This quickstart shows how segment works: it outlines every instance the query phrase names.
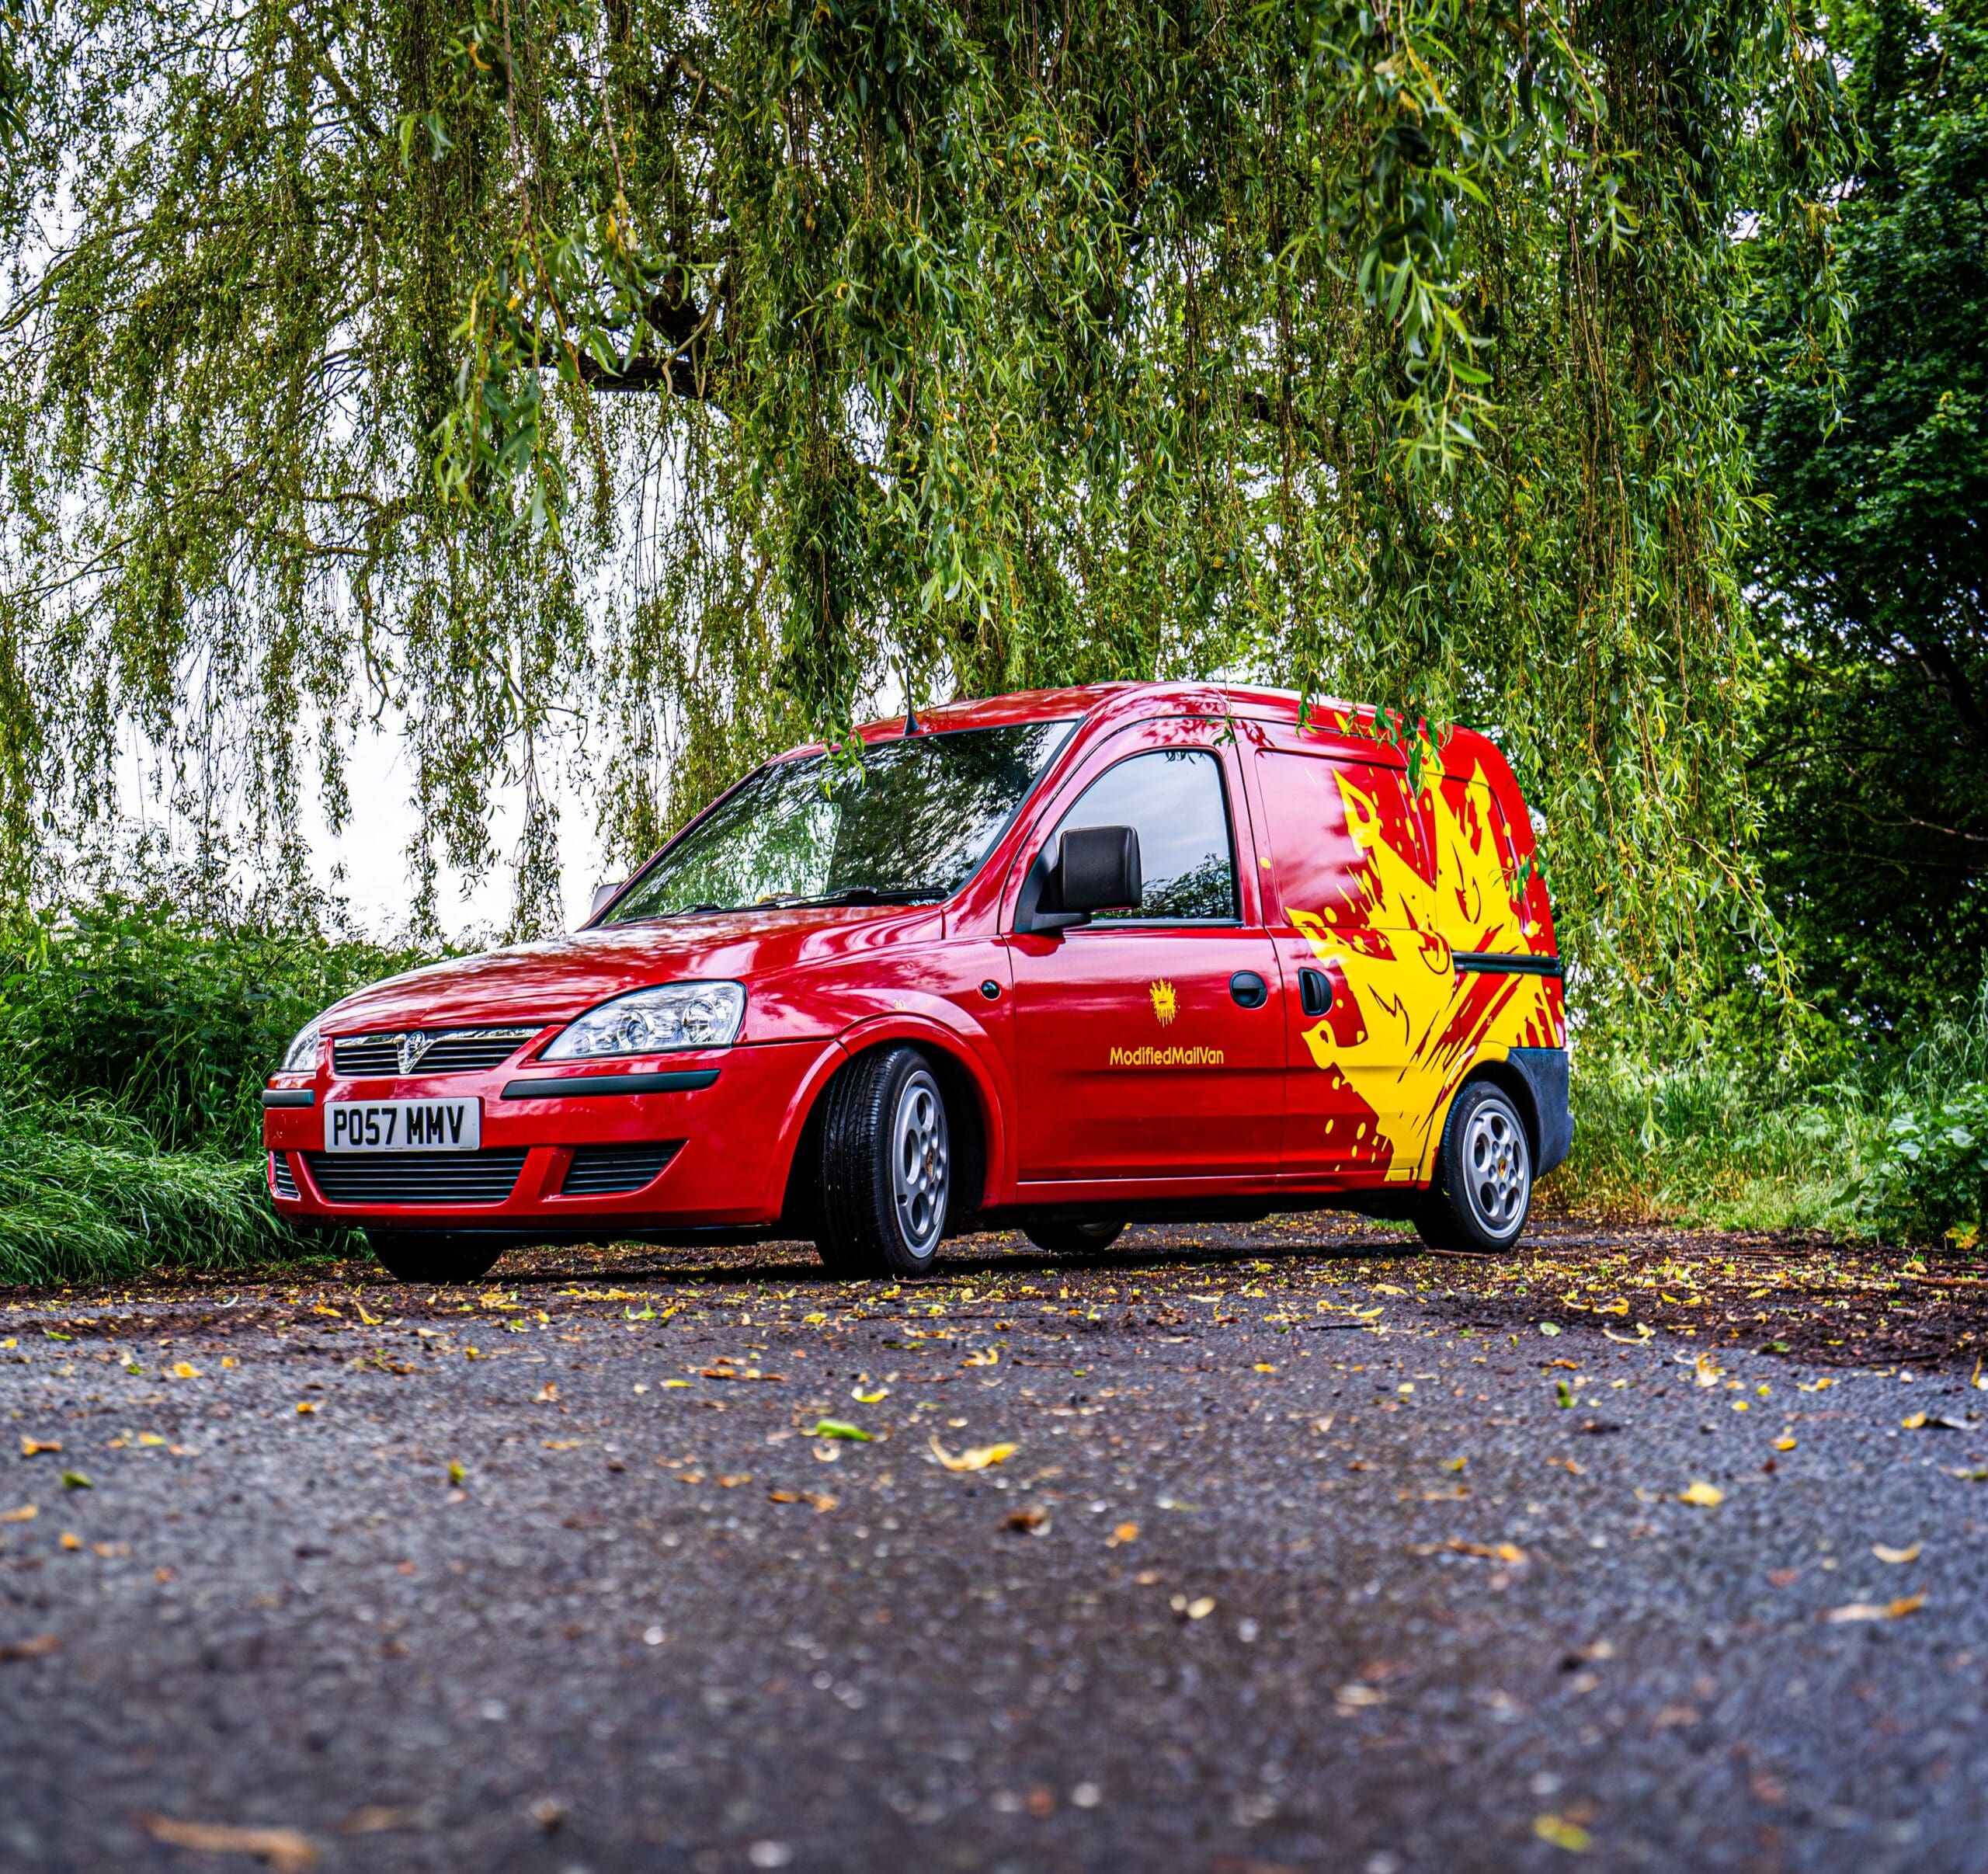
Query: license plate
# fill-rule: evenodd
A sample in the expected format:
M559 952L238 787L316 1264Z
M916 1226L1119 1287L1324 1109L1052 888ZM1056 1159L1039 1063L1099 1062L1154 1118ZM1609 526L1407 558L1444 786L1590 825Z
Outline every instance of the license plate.
M481 1100L473 1097L443 1100L334 1100L325 1107L325 1149L328 1153L385 1153L429 1151L475 1151L480 1148Z

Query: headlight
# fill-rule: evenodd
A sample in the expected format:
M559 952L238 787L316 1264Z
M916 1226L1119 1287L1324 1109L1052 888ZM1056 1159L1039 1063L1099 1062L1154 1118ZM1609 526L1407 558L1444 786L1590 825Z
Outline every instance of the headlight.
M321 1041L320 1020L315 1018L294 1038L284 1055L281 1070L287 1073L312 1071L317 1066Z
M731 982L673 983L634 991L600 1005L577 1018L558 1036L540 1058L548 1061L643 1055L684 1048L725 1046L734 1040L742 1024L746 998L743 985Z

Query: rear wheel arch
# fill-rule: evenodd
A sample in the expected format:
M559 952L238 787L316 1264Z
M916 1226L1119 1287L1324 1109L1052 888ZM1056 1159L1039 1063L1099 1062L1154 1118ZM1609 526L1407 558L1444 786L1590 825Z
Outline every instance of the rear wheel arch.
M1445 1112L1433 1154L1430 1181L1420 1191L1412 1213L1418 1233L1427 1244L1440 1250L1501 1254L1517 1245L1530 1216L1535 1185L1534 1132L1527 1118L1528 1101L1488 1063L1464 1080Z
M1535 1167L1541 1162L1542 1130L1534 1089L1526 1076L1507 1060L1483 1061L1472 1068L1459 1084L1444 1111L1442 1126L1435 1135L1437 1150L1458 1101L1469 1086L1481 1082L1491 1082L1510 1099L1525 1128L1527 1147Z

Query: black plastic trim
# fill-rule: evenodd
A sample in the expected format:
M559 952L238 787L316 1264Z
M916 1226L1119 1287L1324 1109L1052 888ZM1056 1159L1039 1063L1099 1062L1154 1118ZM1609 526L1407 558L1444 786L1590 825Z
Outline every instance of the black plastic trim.
M633 1095L662 1092L696 1090L712 1086L720 1077L719 1069L703 1069L565 1076L510 1081L502 1089L501 1097L505 1100L559 1099L606 1095Z
M1538 1131L1538 1162L1534 1168L1534 1177L1544 1176L1562 1163L1569 1154L1574 1133L1569 1097L1569 1057L1566 1048L1514 1048L1509 1053L1510 1063L1523 1075L1532 1093Z
M1558 978L1564 975L1562 961L1557 957L1527 953L1452 952L1453 967L1458 972L1473 971L1492 973L1531 975Z
M315 1104L315 1089L265 1089L262 1093L261 1102L264 1109L305 1108L314 1107Z

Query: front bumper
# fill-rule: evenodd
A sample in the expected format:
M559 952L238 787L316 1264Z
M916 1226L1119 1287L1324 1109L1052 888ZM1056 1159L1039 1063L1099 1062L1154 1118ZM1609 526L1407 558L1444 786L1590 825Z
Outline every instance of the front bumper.
M582 1236L611 1226L632 1231L758 1228L777 1220L805 1092L840 1050L832 1041L752 1045L601 1064L593 1073L504 1066L486 1073L341 1080L324 1068L315 1076L281 1076L266 1100L263 1132L272 1197L279 1213L294 1222ZM333 1201L324 1193L313 1163L324 1146L325 1105L333 1100L459 1099L474 1095L482 1101L482 1154L523 1153L523 1164L501 1201ZM576 1147L674 1145L660 1172L640 1189L602 1195L567 1195L563 1190ZM308 1092L311 1104L270 1104Z

